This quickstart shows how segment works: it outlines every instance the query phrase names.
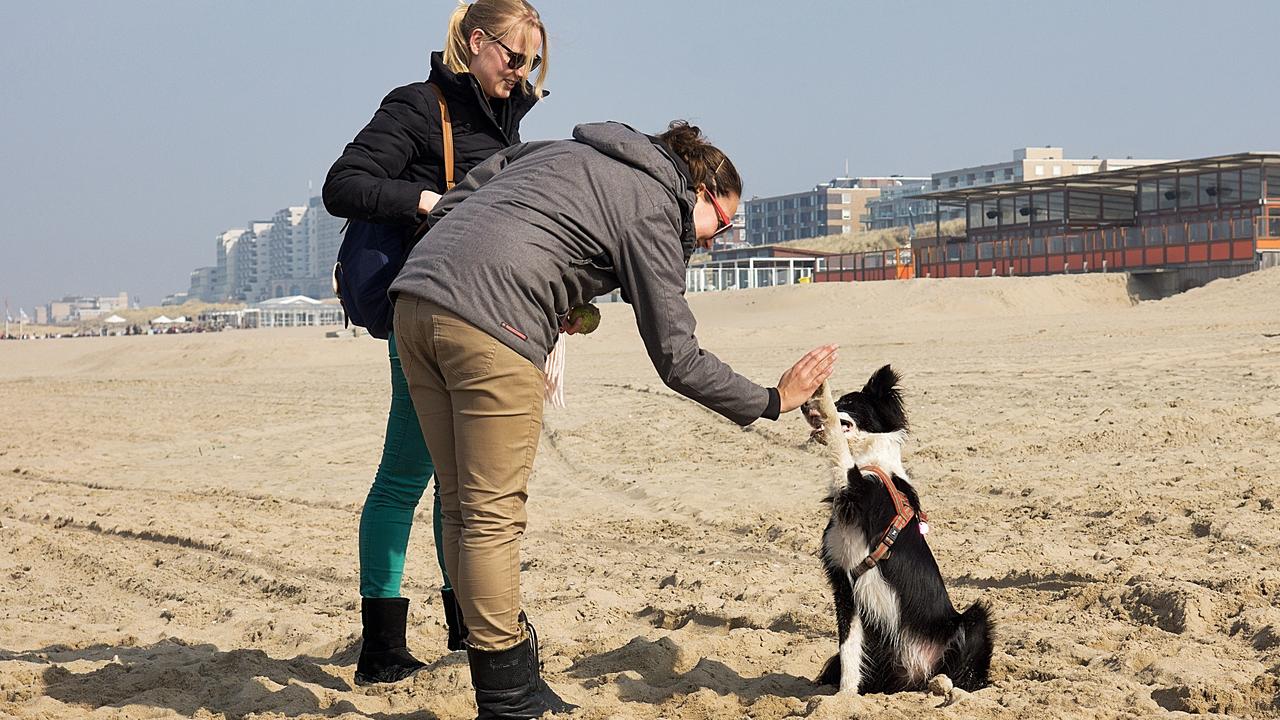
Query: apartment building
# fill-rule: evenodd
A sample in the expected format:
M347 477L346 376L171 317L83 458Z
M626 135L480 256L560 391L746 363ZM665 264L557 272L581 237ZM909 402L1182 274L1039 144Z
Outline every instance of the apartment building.
M255 303L272 298L301 295L319 298L332 297L331 272L342 237L343 220L327 213L320 197L311 197L307 205L286 207L274 213L271 220L251 222L247 227L226 230L215 237L215 264L192 270L187 296L208 302L234 301Z
M65 296L61 299L36 308L36 321L41 324L62 324L75 323L108 315L118 310L129 308L129 296L125 291L113 296Z
M841 177L818 185L808 191L768 197L755 197L745 202L746 234L747 243L752 245L769 244L801 239L851 233L859 228L869 200L878 196L883 188L889 187L898 180L893 177Z
M1161 159L1106 158L1066 159L1062 147L1043 146L1014 149L1011 161L962 168L934 173L931 177L931 191L945 191L978 187L1001 183L1030 181L1048 178L1080 175L1167 162Z
M879 230L900 227L918 226L924 223L933 224L937 219L938 208L935 202L917 197L929 191L931 184L931 177L901 177L896 184L883 188L880 195L867 201L865 212L860 219L863 230ZM941 221L964 218L963 211L949 207L943 207Z

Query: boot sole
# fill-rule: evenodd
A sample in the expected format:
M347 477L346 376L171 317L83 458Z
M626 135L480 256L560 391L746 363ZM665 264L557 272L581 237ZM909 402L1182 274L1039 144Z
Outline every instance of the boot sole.
M356 673L354 677L354 682L357 686L366 687L377 685L393 685L408 680L417 674L427 669L425 665L411 671L403 677L396 680L378 680L372 679L361 673Z

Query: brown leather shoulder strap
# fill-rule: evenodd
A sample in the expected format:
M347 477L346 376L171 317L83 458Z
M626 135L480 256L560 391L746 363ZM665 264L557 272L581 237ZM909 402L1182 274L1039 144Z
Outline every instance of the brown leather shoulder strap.
M897 489L890 475L878 466L859 466L858 471L874 474L886 488L895 507L895 516L882 535L880 542L860 564L846 571L852 584L859 577L876 566L891 555L891 550L900 533L916 515L905 495Z
M915 514L906 497L896 486L888 473L878 466L869 465L858 469L876 475L888 492L895 507L896 516L910 518Z
M446 183L446 191L452 189L455 183L454 149L451 122L448 106L442 89L434 83L428 83L437 97L442 123L444 162L444 167Z

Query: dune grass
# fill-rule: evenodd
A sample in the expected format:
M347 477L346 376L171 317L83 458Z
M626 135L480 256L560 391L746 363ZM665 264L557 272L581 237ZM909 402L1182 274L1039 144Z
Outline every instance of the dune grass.
M908 242L908 227L893 228L788 241L775 244L779 247L798 248L829 253L848 253L890 249L907 246ZM965 226L964 219L956 219L941 223L942 235L954 235L963 233ZM917 226L917 237L933 237L935 233L935 225L931 223L923 223Z

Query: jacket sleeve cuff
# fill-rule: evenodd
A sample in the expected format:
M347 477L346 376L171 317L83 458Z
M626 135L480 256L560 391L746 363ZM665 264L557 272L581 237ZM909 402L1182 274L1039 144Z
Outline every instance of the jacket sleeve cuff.
M376 221L392 224L411 225L421 222L421 217L418 212L418 207L422 190L427 189L415 182L394 180L385 182L381 190L379 206L381 216Z
M778 389L773 386L767 389L769 395L768 402L761 416L763 418L776 421L780 415L780 395Z

